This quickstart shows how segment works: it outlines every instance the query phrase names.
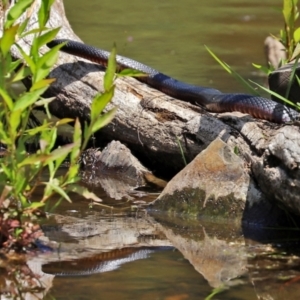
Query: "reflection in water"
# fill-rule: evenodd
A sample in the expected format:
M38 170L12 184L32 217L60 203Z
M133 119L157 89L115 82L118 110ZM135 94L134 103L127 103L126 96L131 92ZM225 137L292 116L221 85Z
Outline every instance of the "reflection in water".
M163 249L161 248L124 248L120 249L113 250L109 252L104 252L92 256L70 261L62 261L54 262L46 264L42 267L43 272L57 276L83 276L112 271L118 269L121 265L138 260L148 258L150 254Z
M218 288L228 287L244 283L240 278L247 273L247 254L244 240L240 235L239 228L231 225L226 230L223 226L214 226L214 229L198 222L194 225L198 233L189 230L183 232L181 228L176 226L178 221L174 218L172 225L166 224L166 220L173 221L169 218L160 217L159 220L160 223L159 228L173 244L193 266L208 282L211 287ZM210 233L207 235L206 226ZM231 227L232 231L227 231Z
M263 299L281 300L282 299L300 299L300 267L300 247L299 230L287 231L289 230L264 229L269 232L268 234L264 233L267 238L261 244L252 240L246 240L249 254L248 257L248 263L249 277L253 284L258 295Z
M26 295L27 299L36 299L31 294L36 293L41 299L47 290L56 299L99 299L99 295L104 299L182 299L204 299L210 295L215 295L212 299L232 300L269 299L299 299L300 264L299 251L294 250L296 245L299 250L299 237L294 236L294 241L274 240L272 244L262 244L244 239L239 227L229 223L213 223L182 219L158 214L153 217L147 216L140 218L100 217L95 215L93 221L64 216L56 216L60 226L51 225L45 232L51 238L53 246L55 240L59 242L55 251L28 257L27 266L23 260L9 262L4 256L1 263L0 289L3 295L22 295L15 298L20 299Z
M26 262L24 257L12 257L8 258L1 254L0 263L0 298L3 299L43 299L47 292L51 284L52 275L49 281L47 276L33 272Z

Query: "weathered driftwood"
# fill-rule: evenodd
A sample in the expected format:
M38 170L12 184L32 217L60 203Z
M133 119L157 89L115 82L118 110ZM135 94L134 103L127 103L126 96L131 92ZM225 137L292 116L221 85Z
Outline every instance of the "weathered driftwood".
M183 147L185 158L190 161L218 137L224 141L231 148L236 147L240 155L247 163L245 167L260 187L262 191L272 199L283 200L285 204L296 212L300 213L299 197L300 191L299 171L300 157L299 130L298 125L285 125L281 126L264 121L254 119L249 116L238 113L216 114L204 113L202 109L185 102L174 99L139 82L132 78L116 79L116 91L112 103L107 107L118 106L118 110L114 121L101 131L101 137L108 140L115 139L124 143L141 158L148 158L158 171L166 168L171 172L177 171L183 167L183 162L178 143L178 139ZM84 121L88 120L91 100L96 93L102 90L103 72L100 66L66 54L62 53L51 76L57 79L48 92L49 96L56 96L50 107L53 114L59 117L78 117ZM53 7L49 27L62 26L58 37L79 40L71 28L65 16L62 0L57 0ZM27 36L25 40L20 40L19 43L26 52L31 44L31 37ZM32 29L36 24L36 16L33 9L32 20L29 25ZM12 54L18 57L17 51ZM35 5L40 3L36 0Z

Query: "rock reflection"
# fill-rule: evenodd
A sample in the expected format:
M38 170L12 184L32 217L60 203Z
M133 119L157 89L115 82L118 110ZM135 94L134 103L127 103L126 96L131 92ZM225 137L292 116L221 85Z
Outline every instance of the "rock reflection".
M241 237L239 230L232 225L228 225L228 227L206 224L209 226L207 230L205 225L196 220L191 227L187 229L187 225L183 226L178 224L178 219L176 226L174 223L170 226L170 218L166 224L166 217L164 221L160 220L161 224L159 228L166 236L170 241L183 255L193 266L208 282L211 287L216 288L232 286L244 282L240 278L247 273L247 254L244 241Z

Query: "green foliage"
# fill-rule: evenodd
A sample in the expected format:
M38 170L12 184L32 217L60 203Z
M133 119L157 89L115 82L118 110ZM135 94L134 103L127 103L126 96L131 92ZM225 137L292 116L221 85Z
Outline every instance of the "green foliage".
M27 125L34 106L44 106L47 112L47 105L54 99L44 99L42 96L54 79L47 78L57 59L59 50L63 45L57 45L44 54L40 54L40 50L45 44L54 39L60 28L50 29L46 27L53 0L41 1L41 6L38 12L38 28L26 32L26 26L29 20L19 21L20 16L33 4L34 0L23 0L17 2L8 12L2 31L2 36L0 40L0 142L6 146L6 152L0 160L0 221L11 218L21 218L25 215L31 216L36 209L45 205L46 201L55 194L59 196L58 203L63 199L70 201L69 191L78 193L87 198L101 201L98 197L78 184L78 176L79 170L78 159L92 134L110 122L115 115L116 107L103 114L103 110L112 98L114 93L114 83L116 67L115 56L115 47L112 51L104 81L104 93L97 95L92 102L90 124L86 124L83 134L79 120L75 120L73 143L54 149L58 127L74 120L70 119L63 119L55 123L46 118L40 126L30 129ZM14 83L19 83L27 76L31 77L32 83L30 90L18 95L13 90ZM24 51L17 41L29 34L35 34L29 54ZM39 150L32 154L27 153L26 146L34 138L38 138ZM15 61L11 55L10 50L13 45L19 49L23 59ZM58 170L67 157L69 158L69 166L63 175L58 175ZM37 188L43 188L42 196L39 200L32 197ZM42 174L48 173L48 180L42 179ZM19 232L21 228L17 228L14 232Z
M282 9L285 24L285 28L280 31L280 40L285 47L288 61L292 60L299 56L300 50L298 46L300 39L300 28L296 28L295 23L299 16L299 12L297 6L298 0L283 0L283 11Z

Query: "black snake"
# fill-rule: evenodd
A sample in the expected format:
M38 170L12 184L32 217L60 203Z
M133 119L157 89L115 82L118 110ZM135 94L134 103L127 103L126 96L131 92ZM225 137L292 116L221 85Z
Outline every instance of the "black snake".
M254 117L268 120L272 122L281 123L292 121L299 118L299 113L293 109L272 100L257 96L239 93L223 93L216 89L191 85L177 80L166 75L148 66L134 60L121 56L117 55L116 60L120 69L131 68L147 74L147 76L138 77L139 80L155 88L172 97L199 105L212 112L216 113L237 111L250 114ZM81 57L100 64L106 67L108 59L110 53L106 51L75 41L64 39L56 39L47 44L50 48L62 43L67 43L60 49L64 52Z

